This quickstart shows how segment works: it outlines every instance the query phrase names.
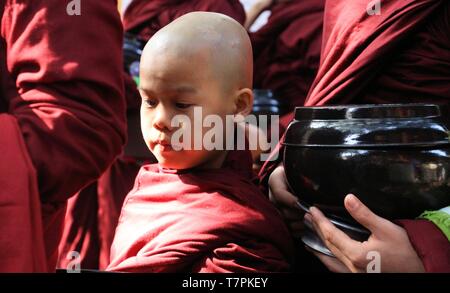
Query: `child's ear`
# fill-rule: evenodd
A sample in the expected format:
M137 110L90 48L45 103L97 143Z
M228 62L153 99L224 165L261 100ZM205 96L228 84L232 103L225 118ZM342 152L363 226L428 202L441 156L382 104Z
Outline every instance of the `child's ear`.
M247 88L242 88L244 89L241 89L236 92L234 101L235 105L235 115L239 114L245 117L251 113L253 108L253 92L251 89Z

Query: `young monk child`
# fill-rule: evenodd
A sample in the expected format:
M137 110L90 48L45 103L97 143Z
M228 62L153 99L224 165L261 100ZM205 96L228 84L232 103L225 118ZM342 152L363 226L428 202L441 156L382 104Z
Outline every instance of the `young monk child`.
M171 143L172 137L179 128L173 127L171 121L177 115L184 115L194 122L194 107L201 107L203 117L212 114L220 116L225 121L227 115L248 114L252 108L252 49L247 33L238 22L222 14L206 12L193 12L179 18L156 33L147 44L142 55L140 75L140 92L142 97L141 116L141 126L145 142L157 159L159 163L142 167L136 179L134 187L125 200L111 250L111 262L107 270L135 272L269 272L288 271L293 257L293 247L289 233L277 211L252 181L253 177L250 151L197 149L185 147L181 150ZM203 127L203 135L211 128Z

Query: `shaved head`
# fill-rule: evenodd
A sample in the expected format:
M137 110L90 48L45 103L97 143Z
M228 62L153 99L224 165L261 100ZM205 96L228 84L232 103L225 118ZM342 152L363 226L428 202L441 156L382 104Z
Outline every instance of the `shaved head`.
M160 30L151 38L145 47L141 59L139 90L142 98L141 111L141 127L146 144L155 155L161 165L166 168L187 169L195 167L206 168L220 168L225 160L227 152L222 150L195 149L195 141L202 143L204 139L215 123L201 123L201 136L196 135L195 127L190 127L198 118L219 117L222 122L221 137L227 136L225 124L229 115L247 115L252 111L253 98L252 85L253 61L251 44L246 30L237 22L231 18L222 14L205 12L195 12L184 15ZM184 129L189 133L187 143L191 145L190 149L179 151L167 151L167 143L176 132ZM174 123L174 117L187 117L187 122L180 124Z
M214 80L220 82L224 90L231 91L243 88L252 88L253 64L252 48L247 32L237 21L223 14L207 12L193 12L180 17L156 33L145 46L141 61L141 73L154 63L154 58L163 58L191 63L193 71L203 70L208 72Z

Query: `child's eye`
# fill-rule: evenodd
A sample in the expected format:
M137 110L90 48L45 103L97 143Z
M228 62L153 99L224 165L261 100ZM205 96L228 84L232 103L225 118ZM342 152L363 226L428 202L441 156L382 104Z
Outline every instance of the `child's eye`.
M182 103L177 103L175 104L177 108L181 109L185 109L189 108L192 104Z
M144 99L143 102L144 103L149 107L152 108L156 106L157 105L157 101L154 99Z

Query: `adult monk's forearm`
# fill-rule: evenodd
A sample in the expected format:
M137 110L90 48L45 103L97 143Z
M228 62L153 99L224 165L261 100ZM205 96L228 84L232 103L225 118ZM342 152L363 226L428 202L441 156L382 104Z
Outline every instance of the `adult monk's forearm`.
M411 242L419 257L420 257L427 272L450 273L450 243L440 229L430 221L426 220L401 220L396 223L401 225L406 231Z
M266 0L262 1L258 1L247 11L246 16L246 20L244 25L245 29L249 30L250 28L259 16L263 11L269 8L273 1L271 0Z
M9 104L9 113L17 118L29 152L38 175L38 183L42 202L63 202L85 185L99 176L107 167L121 150L125 140L125 104L123 96L122 63L122 30L115 0L93 1L81 1L81 16L68 16L66 7L69 2L57 0L35 0L22 4L6 4L2 21L2 35L6 43L7 70L9 74L7 97Z

